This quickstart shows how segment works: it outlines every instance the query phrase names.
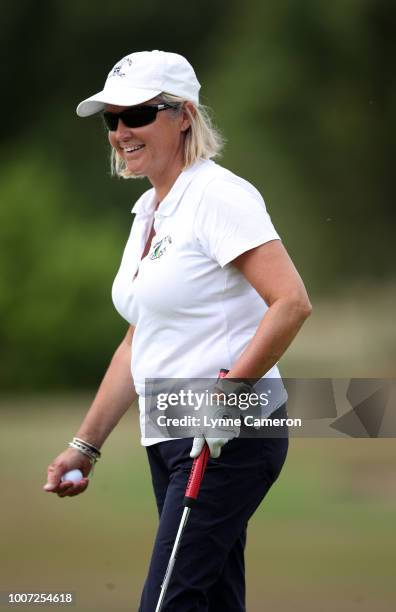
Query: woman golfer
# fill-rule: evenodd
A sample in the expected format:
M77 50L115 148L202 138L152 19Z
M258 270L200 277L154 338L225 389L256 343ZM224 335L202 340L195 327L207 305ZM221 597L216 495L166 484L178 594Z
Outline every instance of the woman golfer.
M190 436L163 437L153 425L147 406L147 379L213 380L212 395L220 401L215 413L228 416L241 408L231 400L250 393L259 397L258 412L264 416L285 416L287 395L276 365L310 313L311 306L302 281L275 230L259 192L252 185L211 160L220 152L222 142L199 100L200 85L190 64L181 55L159 51L133 53L122 59L109 73L103 91L81 102L76 111L81 117L101 113L108 129L114 174L124 177L147 177L152 187L141 196L132 209L135 219L112 290L114 305L130 326L114 355L95 398L72 443L49 465L46 489L63 497L81 494L88 487L88 476L106 438L138 396L142 431L142 444L146 447L160 519L149 570L141 598L139 612L154 612L182 513L185 488L192 462L207 441L211 454L198 499L185 530L162 609L167 612L241 612L245 610L244 551L248 521L280 473L287 454L288 436L271 437L256 435L246 437L247 427L211 427L203 422ZM62 473L79 468L85 476L81 482L61 481ZM221 369L228 370L227 378L216 380ZM209 415L212 405L207 400L203 410Z

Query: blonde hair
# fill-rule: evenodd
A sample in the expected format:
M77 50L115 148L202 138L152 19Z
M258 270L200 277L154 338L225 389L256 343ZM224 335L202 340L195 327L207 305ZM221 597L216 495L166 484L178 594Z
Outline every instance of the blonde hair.
M184 170L200 159L209 159L220 156L225 143L225 140L213 122L210 109L200 104L194 107L194 112L191 112L189 108L185 107L186 111L191 123L189 128L184 133ZM140 178L140 176L133 175L127 168L125 162L113 147L111 153L111 174L123 178ZM175 105L175 109L170 111L171 112L179 115L186 100L183 98L166 93L162 93L152 101L154 102L171 104Z

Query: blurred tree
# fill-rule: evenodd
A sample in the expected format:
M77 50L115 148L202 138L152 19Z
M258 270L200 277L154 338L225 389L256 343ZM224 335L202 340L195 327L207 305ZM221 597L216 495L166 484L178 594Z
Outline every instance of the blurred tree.
M110 292L116 263L120 258L127 233L122 234L116 227L94 219L87 223L75 218L75 214L67 209L67 201L71 194L66 189L62 175L53 164L49 174L45 160L26 149L19 164L3 164L0 185L0 200L8 205L0 207L0 241L2 252L0 259L0 317L3 323L0 329L0 387L28 388L49 385L63 386L72 385L89 386L95 384L127 326L115 313L111 303Z
M396 84L391 70L396 48L396 6L382 0L343 1L327 2L315 0L264 3L248 0L234 12L225 37L219 42L210 76L210 96L215 108L221 109L221 125L230 139L225 162L251 180L262 190L270 210L291 253L300 266L311 290L315 293L331 292L353 280L381 280L393 277L392 239L396 214L393 204L393 134L395 130L394 102L396 98Z

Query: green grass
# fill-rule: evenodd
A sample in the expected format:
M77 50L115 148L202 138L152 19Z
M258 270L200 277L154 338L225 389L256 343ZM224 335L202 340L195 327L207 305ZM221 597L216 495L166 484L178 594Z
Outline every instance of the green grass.
M77 428L89 403L89 396L71 396L65 397L5 398L0 407L2 424L0 441L2 494L1 515L1 537L2 560L0 590L74 590L77 596L76 610L80 612L120 610L136 610L149 559L157 521L157 517L145 452L140 446L135 407L126 415L103 447L103 453L87 492L78 497L62 499L42 491L48 462L62 450ZM293 439L283 473L250 522L246 557L249 612L295 610L333 612L352 610L390 612L396 600L394 573L396 562L395 512L396 508L396 448L393 440L319 439Z
M312 298L313 312L280 362L282 375L286 377L332 377L347 378L351 377L396 378L396 334L395 319L396 285L383 285L362 286L351 283L340 295L317 299Z

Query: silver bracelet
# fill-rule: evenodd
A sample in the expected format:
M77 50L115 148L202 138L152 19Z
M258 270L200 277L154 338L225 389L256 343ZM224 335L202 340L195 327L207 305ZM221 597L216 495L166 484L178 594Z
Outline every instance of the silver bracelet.
M95 447L78 438L74 437L72 441L68 443L68 446L75 449L79 451L90 459L92 466L94 466L97 461L101 456L101 452Z
M75 437L74 436L73 441L76 441L90 448L93 452L97 454L98 458L100 458L101 454L100 450L96 447L90 443L87 442L77 437Z

